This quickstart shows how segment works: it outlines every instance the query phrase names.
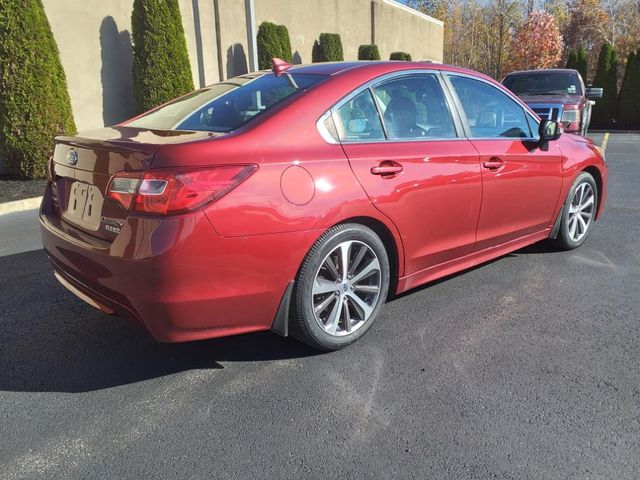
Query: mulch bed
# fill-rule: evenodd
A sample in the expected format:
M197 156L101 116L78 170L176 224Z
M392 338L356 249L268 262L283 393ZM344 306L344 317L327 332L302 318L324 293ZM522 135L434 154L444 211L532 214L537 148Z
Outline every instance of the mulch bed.
M0 203L8 202L18 200L26 199L34 197L42 196L45 190L46 180L10 180L0 179Z

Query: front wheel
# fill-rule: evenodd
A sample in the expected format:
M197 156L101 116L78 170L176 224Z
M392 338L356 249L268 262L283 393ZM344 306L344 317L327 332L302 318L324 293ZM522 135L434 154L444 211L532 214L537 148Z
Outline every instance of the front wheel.
M292 323L292 332L295 337L313 348L329 351L343 348L361 338L371 327L386 299L390 274L388 257L383 241L369 228L360 224L341 224L330 229L321 236L306 256L296 279L294 290L294 316Z
M572 187L569 192L563 209L559 232L557 237L553 243L556 248L563 250L568 250L576 248L583 244L587 237L590 231L594 221L598 202L598 195L596 183L592 175L587 172L582 172L576 179Z

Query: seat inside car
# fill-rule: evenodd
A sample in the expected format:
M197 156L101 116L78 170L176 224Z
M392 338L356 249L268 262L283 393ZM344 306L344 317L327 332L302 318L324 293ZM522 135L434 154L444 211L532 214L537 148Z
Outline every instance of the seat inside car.
M394 96L389 102L385 111L384 116L385 122L391 134L397 138L405 138L420 137L425 135L425 131L417 125L417 118L418 114L416 105L411 98L404 96Z

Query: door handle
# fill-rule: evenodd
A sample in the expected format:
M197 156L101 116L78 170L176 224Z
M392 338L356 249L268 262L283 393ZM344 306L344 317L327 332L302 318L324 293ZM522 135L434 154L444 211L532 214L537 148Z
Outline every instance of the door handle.
M375 175L380 175L384 177L387 176L392 176L400 173L403 171L403 167L399 163L392 161L383 161L377 166L371 167L371 173Z
M503 167L505 162L501 159L497 157L492 157L490 160L483 162L483 167L488 169L491 170L495 170L500 168Z

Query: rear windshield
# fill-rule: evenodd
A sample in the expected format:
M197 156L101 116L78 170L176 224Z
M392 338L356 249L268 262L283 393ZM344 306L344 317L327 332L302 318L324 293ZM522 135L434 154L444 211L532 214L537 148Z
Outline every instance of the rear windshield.
M517 95L549 95L553 94L566 95L581 95L583 94L580 82L577 74L570 72L549 72L545 73L532 73L508 75L503 81L504 86Z
M166 130L182 130L224 132L235 130L285 100L303 92L327 78L326 75L286 73L278 77L273 74L263 74L239 76L197 91L176 100L129 123L131 127Z

